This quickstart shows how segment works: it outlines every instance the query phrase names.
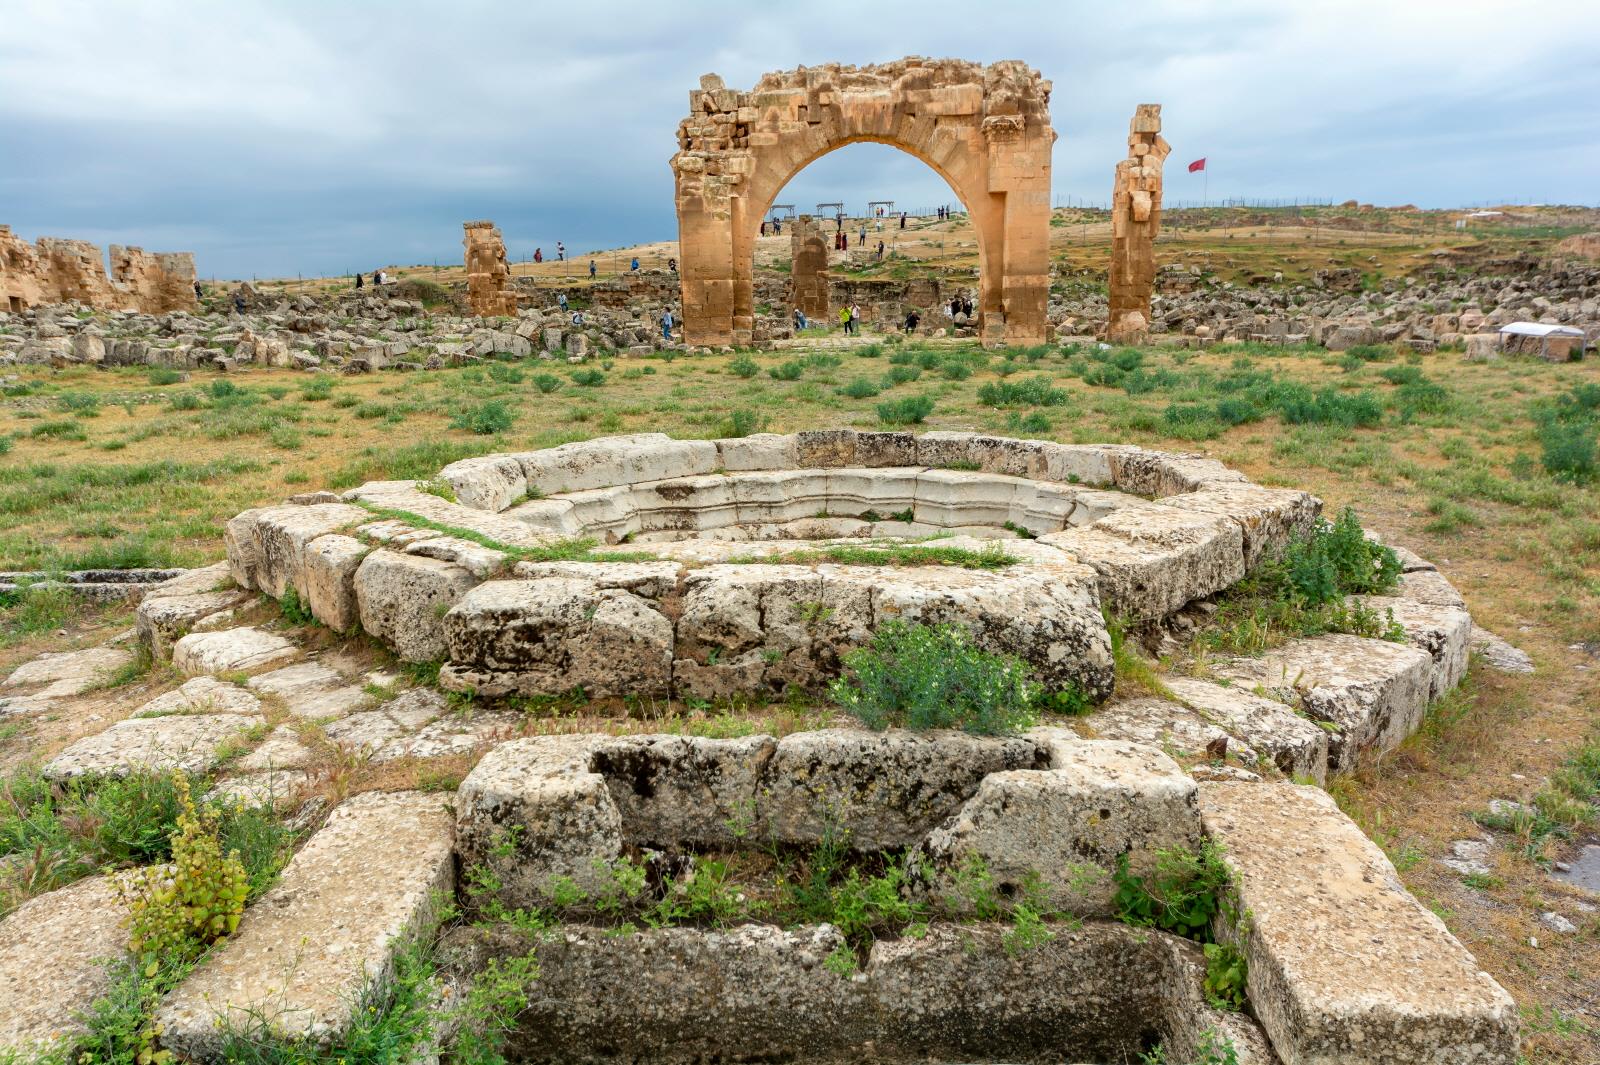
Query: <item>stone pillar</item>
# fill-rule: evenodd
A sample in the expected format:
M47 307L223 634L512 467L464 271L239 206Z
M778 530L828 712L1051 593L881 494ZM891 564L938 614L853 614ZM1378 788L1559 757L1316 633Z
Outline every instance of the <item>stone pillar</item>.
M52 303L77 302L91 307L111 309L117 307L118 303L105 270L104 257L99 247L85 241L43 237L38 240L38 255L48 281L43 301Z
M791 309L798 308L808 319L822 324L827 321L829 314L828 244L817 221L809 215L802 215L790 221L792 266L791 273Z
M43 269L33 246L13 234L9 225L0 225L0 311L17 313L43 302L45 286Z
M468 281L468 300L473 314L481 317L516 316L516 294L510 289L511 275L501 232L489 220L464 222L465 265Z
M1139 104L1130 125L1128 158L1117 164L1112 203L1112 249L1109 279L1109 308L1106 339L1113 343L1141 343L1147 336L1151 310L1151 297L1155 275L1154 243L1159 229L1163 163L1171 148L1160 135L1160 104Z

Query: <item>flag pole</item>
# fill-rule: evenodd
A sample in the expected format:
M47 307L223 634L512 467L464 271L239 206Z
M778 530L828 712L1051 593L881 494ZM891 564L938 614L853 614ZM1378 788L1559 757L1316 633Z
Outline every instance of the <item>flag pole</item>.
M1204 177L1203 182L1203 207L1208 209L1209 205L1208 186L1209 188L1209 160L1206 160L1203 170Z

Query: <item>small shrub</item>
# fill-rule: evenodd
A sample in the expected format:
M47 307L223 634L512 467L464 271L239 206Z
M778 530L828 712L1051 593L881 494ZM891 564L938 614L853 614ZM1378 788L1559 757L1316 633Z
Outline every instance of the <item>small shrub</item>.
M82 424L74 420L44 422L33 427L29 434L31 438L54 439L81 442L87 440L87 434Z
M172 838L172 867L143 868L120 887L129 906L130 951L149 962L168 964L196 959L210 944L235 932L249 893L249 878L236 850L224 854L214 811L196 811L186 776L175 774L174 783L180 807L176 833Z
M978 390L978 399L983 405L992 407L1057 406L1065 404L1069 397L1065 391L1054 387L1048 377L1038 376L1013 382L1004 380L985 384Z
M183 374L178 370L166 367L153 367L148 373L149 383L153 386L162 386L177 383L183 380Z
M1113 911L1120 920L1132 925L1152 927L1203 943L1212 942L1211 921L1221 910L1229 884L1229 875L1219 846L1207 839L1196 852L1181 847L1159 851L1149 876L1140 877L1130 874L1128 855L1120 855L1112 877L1115 887L1112 902Z
M748 408L739 408L731 411L718 425L717 436L724 438L738 438L765 431L768 425L767 418Z
M1279 415L1289 424L1327 424L1349 428L1378 426L1382 419L1382 405L1374 394L1366 391L1350 394L1327 388L1314 393L1302 385L1285 388L1278 404Z
M605 384L606 376L602 370L594 368L584 368L573 372L570 376L572 381L579 386L588 387L599 387Z
M879 628L871 644L845 656L845 673L829 690L836 703L871 729L906 727L914 729L957 728L979 735L1012 734L1035 723L1033 708L1037 687L1029 680L1026 664L1012 656L991 654L974 647L969 631L953 625L928 626L892 621Z
M743 379L754 378L759 372L760 368L758 363L752 358L747 355L740 355L729 363L728 370Z
M853 379L844 386L839 389L840 394L853 399L862 399L874 397L880 394L881 388L868 378L860 377Z
M799 361L793 360L768 369L769 376L776 380L785 381L796 381L802 376L804 369L804 364Z
M561 388L562 382L558 376L548 373L540 373L533 376L531 380L536 389L542 394L550 394Z
M514 420L512 412L508 405L502 400L490 400L464 410L456 415L449 424L452 429L465 430L477 435L491 435L509 430Z
M876 411L880 422L890 425L921 424L935 408L935 399L928 395L902 397L877 404Z
M522 370L518 367L501 363L495 362L487 365L487 372L490 379L496 382L506 384L520 384L523 380Z
M300 394L302 400L312 402L326 400L331 397L333 389L333 381L331 377L325 376L316 376L302 386Z
M66 392L58 396L56 402L57 409L81 417L96 417L100 412L100 397L90 393Z
M892 365L883 378L885 388L893 387L900 384L913 382L919 379L922 372L919 367L908 365Z

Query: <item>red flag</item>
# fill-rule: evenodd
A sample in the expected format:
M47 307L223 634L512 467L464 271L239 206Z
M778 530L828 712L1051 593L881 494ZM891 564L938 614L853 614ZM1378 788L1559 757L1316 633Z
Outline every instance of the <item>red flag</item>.
M1189 164L1188 168L1188 172L1192 173L1205 170L1207 158L1203 157Z

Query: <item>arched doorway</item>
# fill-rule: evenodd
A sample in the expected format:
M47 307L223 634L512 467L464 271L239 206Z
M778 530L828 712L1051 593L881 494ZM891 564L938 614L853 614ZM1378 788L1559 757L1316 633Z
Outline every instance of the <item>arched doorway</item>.
M912 58L878 66L802 68L764 75L750 93L727 89L716 75L702 76L700 89L692 91L690 114L679 126L679 152L673 157L680 236L684 332L689 345L748 344L753 330L753 250L761 220L787 182L813 160L850 143L870 141L893 145L920 159L944 177L968 211L980 245L980 332L986 343L1038 344L1046 338L1051 150L1055 136L1047 115L1050 83L1021 61L990 64Z

